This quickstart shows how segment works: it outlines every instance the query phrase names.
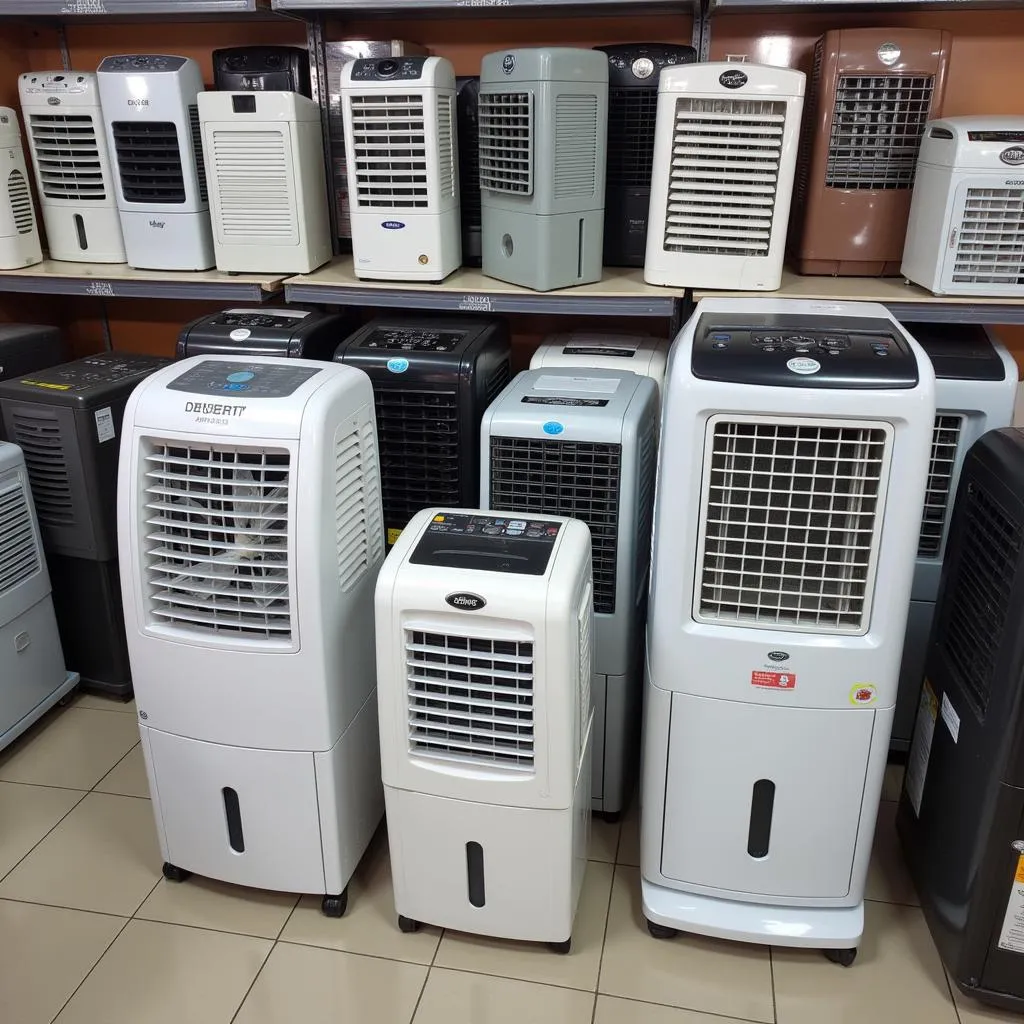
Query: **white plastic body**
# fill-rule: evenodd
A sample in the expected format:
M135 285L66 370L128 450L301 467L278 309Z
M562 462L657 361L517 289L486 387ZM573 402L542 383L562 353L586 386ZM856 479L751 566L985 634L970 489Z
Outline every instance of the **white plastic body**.
M39 263L43 257L29 179L16 112L12 108L0 107L0 164L4 169L0 182L0 270L13 270Z
M577 331L570 333L548 335L533 354L530 363L530 370L546 367L604 368L614 370L626 370L651 378L658 387L659 401L663 388L668 349L667 341L647 335L616 334L604 332ZM567 350L582 348L589 351L576 353Z

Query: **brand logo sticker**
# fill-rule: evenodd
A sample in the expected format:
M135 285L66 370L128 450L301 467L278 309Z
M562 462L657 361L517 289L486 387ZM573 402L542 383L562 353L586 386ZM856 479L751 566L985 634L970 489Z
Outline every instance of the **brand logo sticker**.
M881 45L877 52L878 59L887 67L891 67L900 59L901 53L900 47L891 42L886 42Z
M386 365L388 370L393 373L404 373L409 367L409 360L403 357L393 357L388 360Z
M719 75L719 81L722 86L728 89L737 89L747 84L748 80L748 76L743 72L738 70L728 70Z
M381 223L382 227L388 230L401 230L406 226L404 222L393 220L388 220Z
M514 54L506 54L503 59L502 64L502 70L507 75L511 75L515 68L516 60Z
M479 595L467 592L458 592L447 595L445 598L446 603L457 609L474 611L485 607L487 603L485 599Z
M51 96L47 98L47 103L52 106L60 105L61 101L59 97L55 96Z
M1018 146L1013 146L1005 149L1001 152L999 157L1002 162L1014 166L1024 164L1024 147Z
M549 421L543 424L542 428L545 433L551 435L560 435L564 430L564 426L562 423L555 421Z
M877 687L873 684L861 684L854 685L851 690L849 695L851 704L859 706L867 706L875 703L877 699Z
M768 658L773 661L778 662L782 662L788 660L790 656L787 652L777 650L768 652Z
M787 368L792 372L802 375L807 375L817 373L821 368L821 364L816 360L812 358L802 357L796 357L787 361Z

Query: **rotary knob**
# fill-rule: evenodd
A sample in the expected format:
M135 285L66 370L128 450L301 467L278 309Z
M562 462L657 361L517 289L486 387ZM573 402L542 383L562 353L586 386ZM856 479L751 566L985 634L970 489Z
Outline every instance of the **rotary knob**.
M647 79L654 73L655 67L654 61L647 57L640 57L633 61L631 66L631 70L634 76L639 79Z

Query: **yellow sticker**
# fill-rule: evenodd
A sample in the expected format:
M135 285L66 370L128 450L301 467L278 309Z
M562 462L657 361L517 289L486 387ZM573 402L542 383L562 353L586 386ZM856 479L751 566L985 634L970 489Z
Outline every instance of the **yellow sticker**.
M20 381L21 384L56 390L70 390L72 386L26 379Z
M1024 854L1021 854L1018 859L1018 863L1015 878L1016 883L1024 884Z
M389 528L387 531L387 542L388 546L393 546L397 541L402 531L401 529L393 528Z
M874 684L864 683L854 684L850 691L849 698L851 703L858 706L865 706L873 704L877 699L877 689Z
M445 515L436 515L433 519L434 522L445 522Z

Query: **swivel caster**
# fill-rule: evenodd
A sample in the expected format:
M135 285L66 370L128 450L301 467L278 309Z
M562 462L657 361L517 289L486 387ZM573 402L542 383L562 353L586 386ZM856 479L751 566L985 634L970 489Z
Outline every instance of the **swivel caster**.
M606 824L614 825L619 823L621 816L621 811L603 811L599 813L601 818Z
M548 946L551 951L557 954L564 955L569 953L571 949L571 935L570 938L560 942L549 942Z
M347 886L340 895L325 895L322 900L321 908L324 915L333 918L340 918L345 914L347 907L348 895Z
M853 965L857 955L857 948L848 948L846 949L825 949L822 951L826 959L845 967L849 967Z
M191 871L181 868L166 861L162 867L162 871L164 878L171 882L180 883L185 881L193 875Z
M418 932L421 926L421 923L412 919L399 915L398 920L398 925L401 932L408 934Z
M647 926L649 933L653 938L660 939L673 939L677 934L677 929L647 920Z

